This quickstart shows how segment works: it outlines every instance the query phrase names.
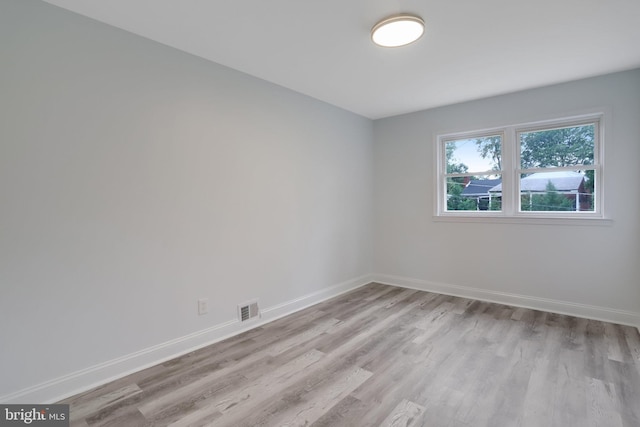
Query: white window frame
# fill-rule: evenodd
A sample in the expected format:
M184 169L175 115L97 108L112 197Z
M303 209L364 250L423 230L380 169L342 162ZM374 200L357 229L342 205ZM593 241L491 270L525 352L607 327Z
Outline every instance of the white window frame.
M435 220L470 222L523 222L561 224L570 223L578 224L591 223L609 224L611 220L605 217L603 191L605 128L605 112L599 112L539 121L472 131L444 133L436 135L436 174L435 209L434 216ZM593 193L594 211L571 211L567 212L549 211L520 211L520 174L529 172L533 169L521 169L519 133L584 125L594 123L594 158L593 165L535 168L535 172L554 172L591 169L595 170L594 195ZM447 177L475 175L475 176L492 174L500 174L502 179L502 211L447 211ZM502 135L502 171L475 171L464 174L446 174L446 142L493 135Z

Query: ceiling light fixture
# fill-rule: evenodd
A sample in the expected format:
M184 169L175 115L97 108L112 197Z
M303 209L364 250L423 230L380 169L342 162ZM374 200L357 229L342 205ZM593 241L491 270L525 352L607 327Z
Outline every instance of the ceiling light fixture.
M423 35L425 26L424 21L418 16L406 14L402 14L386 18L377 23L371 30L371 37L373 42L378 45L384 47L400 47L411 43L417 40Z

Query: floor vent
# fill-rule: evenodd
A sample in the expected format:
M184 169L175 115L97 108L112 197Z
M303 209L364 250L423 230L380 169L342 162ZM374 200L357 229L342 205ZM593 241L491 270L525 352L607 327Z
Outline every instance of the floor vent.
M245 303L238 306L238 311L239 317L241 322L249 321L249 320L259 318L259 309L258 302L259 301L255 300L250 302Z

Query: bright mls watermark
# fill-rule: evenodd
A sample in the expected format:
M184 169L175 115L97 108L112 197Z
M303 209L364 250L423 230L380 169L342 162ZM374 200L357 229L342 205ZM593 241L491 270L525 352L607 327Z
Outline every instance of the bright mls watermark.
M69 427L69 405L61 404L42 405L0 404L0 427L9 426L23 426L28 425L32 426L53 427Z

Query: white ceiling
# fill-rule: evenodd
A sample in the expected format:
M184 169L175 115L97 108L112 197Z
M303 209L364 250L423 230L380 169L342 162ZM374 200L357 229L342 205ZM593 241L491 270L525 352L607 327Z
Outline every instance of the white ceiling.
M291 89L373 119L566 81L640 67L640 0L333 0L44 0L50 3ZM427 24L426 34L417 43L396 49L375 47L370 40L370 29L380 19L400 11L421 15Z

